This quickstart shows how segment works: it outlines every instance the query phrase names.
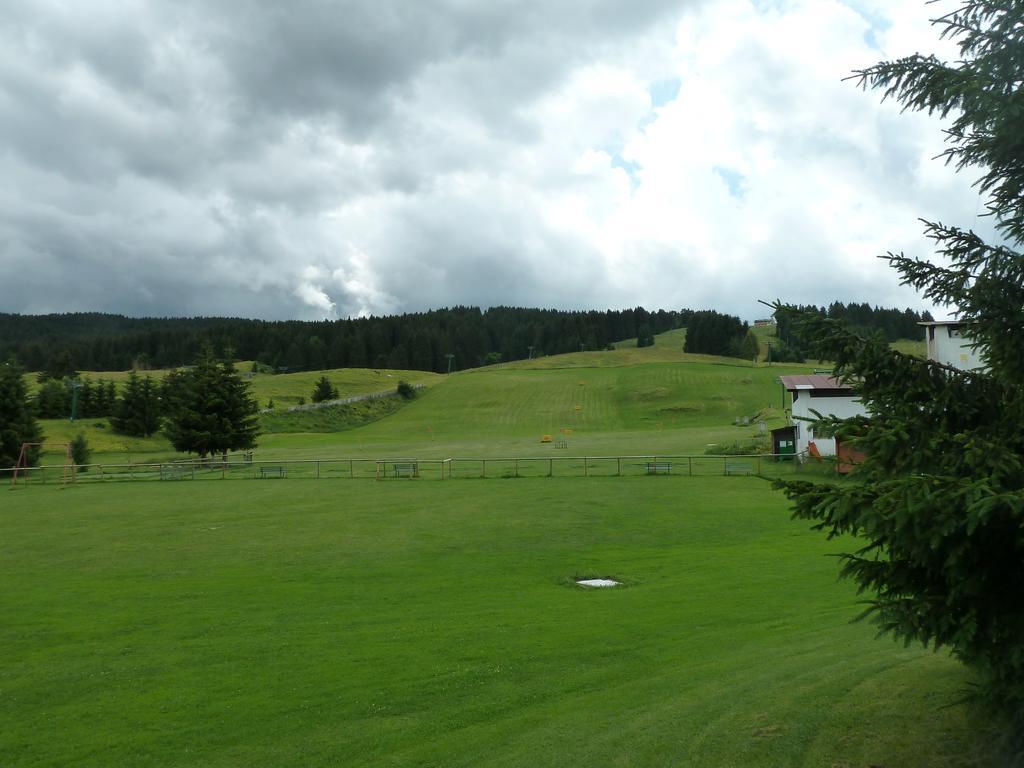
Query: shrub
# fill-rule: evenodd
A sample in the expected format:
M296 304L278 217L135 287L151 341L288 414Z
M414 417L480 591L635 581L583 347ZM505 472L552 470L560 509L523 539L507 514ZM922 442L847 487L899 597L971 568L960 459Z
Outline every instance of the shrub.
M747 441L736 441L732 443L711 445L705 449L705 455L750 455L765 452L765 446L764 441L757 439L752 439Z
M339 395L338 389L332 385L326 376L321 376L314 388L311 398L313 403L318 403L338 399Z
M92 456L92 451L83 432L79 432L70 443L70 447L73 463L77 465L85 465L89 464Z

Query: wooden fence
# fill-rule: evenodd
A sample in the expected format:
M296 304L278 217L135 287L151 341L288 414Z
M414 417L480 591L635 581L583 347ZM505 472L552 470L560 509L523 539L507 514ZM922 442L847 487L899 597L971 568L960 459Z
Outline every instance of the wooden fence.
M235 479L275 480L298 479L441 479L547 477L599 477L664 476L669 477L775 475L785 467L792 466L793 455L756 454L737 456L677 454L653 454L621 456L502 457L425 459L405 457L378 459L354 458L332 458L293 460L199 460L151 463L90 464L76 466L72 481L80 483L128 481L179 481ZM18 484L61 484L65 475L65 465L47 465L19 470Z

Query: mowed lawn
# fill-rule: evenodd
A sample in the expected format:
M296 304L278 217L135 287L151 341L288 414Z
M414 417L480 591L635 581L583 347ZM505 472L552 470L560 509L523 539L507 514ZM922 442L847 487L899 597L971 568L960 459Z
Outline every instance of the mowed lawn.
M966 766L973 730L959 699L969 680L949 657L875 638L873 626L849 621L859 611L851 585L837 582L834 554L853 542L828 542L790 518L783 499L757 478L663 478L452 481L229 481L34 487L0 493L0 762L5 766L829 766ZM625 583L614 590L583 590L572 583L576 576L611 576Z

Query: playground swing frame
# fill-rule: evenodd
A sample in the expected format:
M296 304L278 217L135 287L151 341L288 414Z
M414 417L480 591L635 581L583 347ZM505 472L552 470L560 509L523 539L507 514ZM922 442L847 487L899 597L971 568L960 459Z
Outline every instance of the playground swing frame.
M14 467L11 484L12 488L17 486L19 471L24 477L27 485L30 470L28 463L28 452L30 448L63 447L65 459L62 476L62 485L67 485L70 479L71 484L77 481L77 468L74 462L70 443L40 442L34 443L28 442L21 445L18 459Z

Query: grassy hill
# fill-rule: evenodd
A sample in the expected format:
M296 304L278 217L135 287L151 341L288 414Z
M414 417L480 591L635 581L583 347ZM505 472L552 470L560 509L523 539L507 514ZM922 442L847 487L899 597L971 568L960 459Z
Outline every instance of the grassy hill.
M534 455L541 449L540 436L571 429L570 444L574 450L592 453L631 453L672 447L676 452L703 451L709 441L732 440L750 431L733 426L736 417L763 415L771 425L782 423L780 386L774 381L785 368L755 368L703 363L676 364L654 363L612 368L553 368L545 370L500 369L465 372L427 391L396 415L354 432L324 438L345 454L372 453L407 455ZM264 450L280 449L299 442L295 441L264 440Z
M412 456L423 458L560 455L552 445L539 442L544 435L554 435L568 442L568 453L576 455L622 455L656 453L698 453L758 437L756 427L735 427L736 419L764 420L769 428L784 424L783 393L776 379L781 375L811 371L813 365L772 365L682 352L685 328L656 336L654 346L637 349L634 340L621 342L614 350L565 354L459 372L448 376L416 371L350 369L277 375L255 374L249 379L255 397L264 407L272 398L278 411L266 417L257 455L261 459ZM47 439L65 443L81 430L87 437L99 462L143 461L173 455L171 446L160 434L143 441L113 434L104 419L87 419L74 424L61 420L42 422ZM318 377L325 374L344 395L387 391L401 379L426 386L411 404L289 414L282 409L310 395ZM772 328L758 328L763 342L770 340ZM94 377L125 378L127 374L98 374Z
M687 329L681 328L654 336L654 345L650 347L636 348L636 338L616 342L613 350L591 351L550 356L504 364L503 368L542 370L561 368L602 367L621 367L656 362L682 362L727 363L733 365L751 365L746 361L710 355L683 353Z
M278 406L295 405L301 397L309 399L317 380L322 376L327 376L339 389L341 396L357 395L394 389L400 380L427 386L444 378L438 374L422 371L382 369L336 369L285 374L251 373L252 361L241 361L235 365L250 384L253 395L262 406L272 397ZM103 380L123 385L130 375L128 371L107 371L103 372L82 372L81 375L94 381ZM168 374L168 370L139 371L140 376L150 376L160 381ZM35 373L26 374L26 382L31 393L39 389Z
M573 353L460 372L437 382L397 414L351 432L315 435L269 435L261 440L260 457L314 457L327 454L358 457L403 456L438 458L449 456L530 456L550 454L555 448L539 443L543 435L566 435L571 454L608 455L653 452L703 452L710 444L729 443L753 436L752 427L735 427L736 418L763 418L770 427L784 423L779 375L810 370L807 366L755 366L740 360L681 353L682 331L657 336L655 346L641 349L625 346L613 351Z
M573 430L567 438L571 452L606 455L651 452L702 452L711 444L730 443L753 436L752 429L734 427L737 417L761 417L772 427L783 423L782 394L776 380L779 375L810 370L807 366L754 366L742 360L681 353L685 330L657 335L654 346L638 349L625 343L611 351L573 353L460 372L447 377L426 372L354 369L276 375L256 374L249 379L255 397L263 406L272 398L279 411L267 417L258 452L260 458L374 457L394 455L433 458L452 456L531 456L553 448L539 444L541 436ZM380 409L354 418L348 412L285 414L279 410L309 395L320 375L325 375L346 395L390 390L401 380L426 385L417 399L403 408ZM170 444L160 435L143 441L113 434L104 419L86 419L74 424L60 419L42 422L47 439L65 443L81 430L94 448L96 462L121 462L173 454Z

